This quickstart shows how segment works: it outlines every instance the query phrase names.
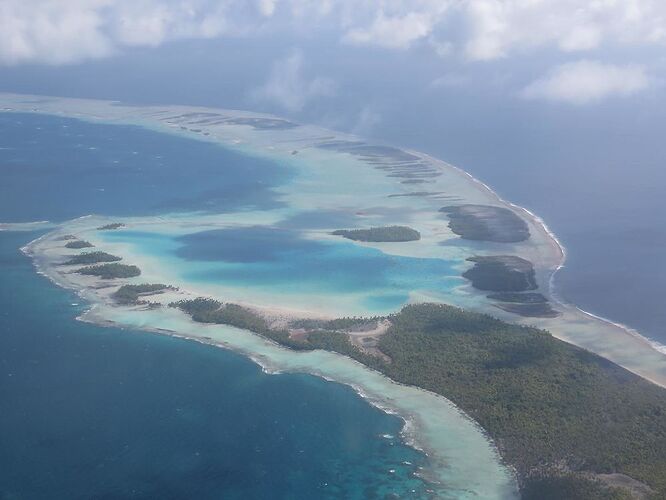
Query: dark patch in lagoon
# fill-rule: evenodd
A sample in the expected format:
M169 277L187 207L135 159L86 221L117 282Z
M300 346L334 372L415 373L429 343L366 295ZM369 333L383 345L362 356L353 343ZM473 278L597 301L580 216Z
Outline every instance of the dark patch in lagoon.
M377 296L377 304L391 304L386 309L393 310L405 302L393 302L399 294L404 300L408 291L416 289L449 290L457 278L451 262L440 259L403 257L385 254L379 250L343 240L335 241L316 241L303 238L300 232L260 226L199 232L175 239L183 246L174 250L177 256L185 260L218 263L207 266L194 266L190 271L185 264L181 271L189 279L201 282L227 283L239 287L274 287L276 293L318 294L362 292Z
M532 263L525 259L515 256L504 255L500 256L483 256L471 257L466 259L475 263L473 267L463 273L463 277L471 281L473 287L482 290L502 292L519 292L529 290L533 290L537 288L534 269Z
M322 246L318 243L302 239L298 231L261 226L246 227L204 231L186 235L176 239L185 245L175 252L180 257L188 260L211 261L222 261L230 263L246 263L269 262L277 260L282 253L298 251L307 252L314 252Z
M486 205L465 204L467 205L450 206L444 207L439 210L446 214L449 220L449 228L456 234L465 239L505 243L513 243L527 240L530 235L529 229L525 221L508 208Z

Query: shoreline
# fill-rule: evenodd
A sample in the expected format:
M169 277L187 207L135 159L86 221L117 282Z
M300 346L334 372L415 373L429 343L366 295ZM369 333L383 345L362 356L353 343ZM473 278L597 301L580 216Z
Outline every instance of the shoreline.
M583 310L562 300L557 294L553 276L564 267L566 259L566 250L543 220L525 207L521 207L503 199L487 185L459 167L454 166L425 154L404 149L398 150L414 155L420 159L427 159L428 165L442 170L443 176L440 180L451 181L451 192L457 195L456 189L461 189L459 200L465 200L467 195L472 202L480 200L491 206L498 205L509 209L528 223L532 233L530 240L524 243L507 247L491 244L484 247L469 245L461 250L473 252L498 252L498 248L506 248L510 252L520 255L523 251L540 270L539 283L543 285L543 291L564 311L561 319L536 319L531 317L519 318L509 313L495 312L488 313L513 323L525 325L537 323L539 327L551 332L554 337L596 353L638 375L662 387L666 387L666 371L661 357L655 361L655 357L644 351L648 349L660 356L666 354L638 332L632 333L629 328ZM428 453L425 446L416 446L418 436L421 432L424 441L431 442L421 427L424 423L411 418L409 412L405 415L391 409L391 398L385 399L372 395L372 391L367 391L360 385L347 381L344 375L336 377L313 368L304 368L298 365L297 355L300 360L309 358L253 333L249 334L272 345L271 349L277 349L281 352L286 352L293 358L289 362L296 363L297 369L283 360L286 366L292 366L292 370L272 367L264 357L248 348L246 349L230 343L208 337L198 336L189 332L217 331L221 335L232 327L207 328L195 323L188 318L188 322L175 321L173 329L160 327L162 320L177 318L168 311L162 311L161 317L156 313L136 309L128 311L124 308L110 309L112 306L103 299L108 291L102 292L93 288L89 283L95 283L95 279L81 277L77 275L72 275L73 280L69 280L66 276L46 260L40 264L35 253L30 254L31 250L40 246L41 242L59 231L65 231L72 227L81 234L93 230L95 225L87 228L85 224L75 225L72 221L83 221L87 219L96 222L100 217L88 215L58 224L55 230L38 238L24 247L24 254L31 256L38 273L45 276L58 286L75 291L79 297L91 304L91 308L77 319L85 321L92 317L91 323L120 325L124 328L129 328L169 335L232 350L249 358L267 373L303 372L338 383L348 385L363 398L386 413L396 414L405 422L403 429L405 433L403 441L417 449L421 449L427 456L437 458L437 450ZM104 113L93 115L86 115L81 112L70 115L62 112L60 116L73 116L78 119L93 121L90 117L109 123L121 124L126 123L141 126L164 133L164 132L185 137L211 141L220 144L224 147L233 148L238 145L236 150L247 152L256 148L257 155L263 155L277 161L284 161L289 149L293 146L295 139L290 135L285 141L284 150L275 149L275 154L266 152L265 149L271 149L271 136L262 136L261 141L268 137L269 142L252 142L252 136L248 139L233 139L233 145L228 143L237 131L223 130L220 136L212 135L206 138L195 136L188 131L178 130L177 125L168 125L158 117L150 121L150 115L144 110L142 115L139 111L133 115L113 119L108 116L104 119ZM494 456L516 482L516 475L507 464L502 461L496 443L489 439L488 433L475 421L445 397L416 387L400 384L355 360L346 356L322 350L314 350L312 357L326 354L326 359L330 355L332 359L345 358L339 363L348 365L351 360L351 366L369 373L373 377L381 377L384 383L391 383L411 391L416 390L422 398L434 397L436 401L447 403L449 407L447 411L452 409L458 412L457 416L463 418L467 425L472 425L485 439L494 452ZM129 221L128 226L139 226L144 223L150 229L166 227L176 219L169 217L170 213L162 216L138 217L116 217L115 220ZM305 144L299 157L306 156L305 160L317 159L317 151L313 152L307 148L316 149L316 146ZM210 108L175 107L166 109L163 113L183 112ZM132 262L133 257L142 256L141 252L128 250L130 257L126 261L140 266L144 271L143 263L150 260ZM165 270L164 265L152 268L147 274L153 279L160 276L159 272ZM177 282L174 283L189 297L197 294L196 288L191 290ZM637 359L629 359L629 366L626 360L630 352L623 352L635 348L636 344L641 344L637 350ZM195 215L181 214L180 226L191 223ZM370 203L377 203L377 197L387 193L381 191L383 185L378 187L374 198L369 193ZM409 207L416 212L429 202L416 201ZM428 220L427 216L434 217L430 213L425 215L423 224L429 228L428 224L441 219L432 218ZM336 133L335 138L344 140L354 136ZM578 322L586 323L569 334L568 328L576 326ZM432 239L423 243L426 252L433 250L427 245L432 245ZM278 304L275 309L278 313L289 313ZM113 245L102 238L103 243L98 248L108 250L104 244ZM466 307L455 301L460 297L452 297L451 304ZM415 188L405 185L397 188L405 191ZM652 362L654 366L640 365L644 360ZM414 437L415 446L409 444L410 434ZM171 278L166 274L166 279L162 282L171 284ZM444 467L444 463L437 463L432 468ZM481 302L478 306L482 312L489 312L481 308L485 305ZM128 254L121 252L114 252L126 258ZM591 328L594 333L591 337L586 328ZM61 275L63 280L55 279L55 274ZM245 113L249 116L272 116L253 114ZM449 255L442 250L443 260ZM50 114L45 111L30 111L37 113ZM368 180L362 177L364 173L359 173L361 181ZM320 140L305 137L305 141ZM214 222L210 227L215 227L221 222ZM446 236L443 232L440 236L447 242ZM313 175L320 173L313 167ZM296 199L302 207L303 199ZM110 221L110 218L102 216L102 220ZM421 186L426 184L415 184L417 190ZM631 337L635 342L631 342L625 337ZM238 330L244 334L248 334L246 330ZM416 256L424 255L417 250ZM43 253L42 257L48 257L48 253ZM256 305L261 311L266 309ZM215 293L210 293L209 296L215 297ZM185 328L181 332L176 328ZM386 253L391 255L392 249ZM93 319L98 315L97 322ZM239 132L239 137L245 137ZM117 244L122 248L122 242ZM398 250L397 256L403 250ZM112 284L107 281L104 285ZM312 131L306 127L305 131ZM375 404L372 400L380 402ZM384 251L380 244L380 250Z
M559 294L555 282L556 274L566 266L567 251L565 246L542 218L527 208L516 204L503 198L488 185L460 167L451 164L443 160L438 159L424 153L408 149L403 149L410 153L427 158L440 167L445 168L442 164L466 177L473 182L480 186L500 202L514 210L522 213L528 218L547 235L552 247L559 255L559 261L552 267L548 281L548 296L558 305L564 308L573 309L584 316L622 330L627 334L639 340L660 354L666 355L666 345L643 334L635 328L583 309L573 303L566 300ZM628 367L621 365L630 371L666 389L666 382L654 380ZM566 337L558 337L554 333L553 335L562 340L576 344Z
M541 242L549 248L546 255L534 245L537 253L527 258L537 266L547 268L547 275L539 279L543 290L564 313L570 325L560 325L555 321L545 322L538 318L523 318L492 308L481 309L506 321L541 327L560 339L596 353L657 384L666 387L666 345L626 325L582 309L562 298L554 283L557 272L565 266L566 249L542 219L531 211L502 198L492 188L461 168L423 153L407 149L396 149L428 162L429 166L463 179L498 204L508 208L525 220L539 233ZM273 115L246 111L221 110L196 106L147 106L128 109L118 102L0 93L0 103L6 102L0 112L21 112L70 117L102 124L125 124L143 127L155 131L219 144L234 151L289 162L295 148L303 153L311 151L313 141L327 140L354 141L363 139L352 134L329 131L316 126L292 123L300 135L296 135L290 130L276 132L278 139L269 140L274 132L245 130L241 126L232 126L230 131L227 125L196 125L197 129L190 129L187 121L180 121L180 116L205 112L230 113L241 118L283 120ZM611 338L610 343L605 336L594 335L591 329L608 329ZM42 98L39 109L33 103L20 100ZM469 305L453 301L448 303L464 307ZM647 363L641 364L638 360L643 354ZM622 335L626 337L627 346L622 347ZM627 350L635 350L631 357L627 355ZM530 241L535 243L534 233Z
M54 238L54 232L48 232L31 241L19 250L30 259L37 273L50 281L53 285L73 293L88 305L86 311L74 318L79 321L104 327L114 327L159 335L165 335L187 341L192 341L233 352L249 359L265 373L271 375L294 373L303 373L349 387L366 402L384 413L398 417L402 422L399 439L407 446L421 452L427 460L427 466L416 470L415 474L423 480L427 486L435 489L448 486L446 474L455 463L455 458L444 456L434 447L429 445L427 425L416 410L412 411L401 407L399 400L393 397L384 397L376 391L352 380L343 380L317 368L281 366L279 361L273 360L268 356L214 337L210 332L221 330L252 337L293 358L305 354L281 345L274 341L250 331L222 325L196 323L185 313L174 311L182 320L182 325L168 328L149 324L133 324L109 316L109 310L131 310L138 318L144 310L131 307L118 306L100 299L94 288L83 287L74 280L70 280L53 266L43 254L35 250L41 243ZM499 450L486 431L473 419L446 397L419 387L400 383L350 357L329 351L319 349L308 352L342 359L361 371L370 373L387 384L412 394L406 398L422 397L431 400L428 405L436 404L443 419L453 416L460 421L454 427L470 427L482 437L494 460L510 479L510 483L504 484L496 496L485 490L486 498L508 499L517 497L517 480L514 469L502 460ZM458 498L465 490L460 485L450 498ZM449 498L450 491L442 492L442 498ZM89 281L103 281L96 277ZM191 332L202 331L202 336Z

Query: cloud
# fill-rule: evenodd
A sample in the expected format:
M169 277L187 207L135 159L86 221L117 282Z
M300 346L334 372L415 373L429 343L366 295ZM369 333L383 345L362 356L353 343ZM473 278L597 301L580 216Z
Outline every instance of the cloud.
M135 0L131 1L117 0L1 0L0 5L0 64L10 65L24 63L66 64L115 54L124 47L139 46L157 46L169 40L188 38L212 38L233 30L225 17L228 2L216 2L212 0Z
M661 0L560 0L555 2L539 0L475 0L461 3L462 14L469 27L463 39L464 52L468 58L475 60L488 60L506 57L515 51L524 52L543 47L552 47L565 52L596 50L605 43L631 45L643 45L662 44L666 43L666 3Z
M321 33L334 33L347 44L380 46L389 49L405 50L421 44L437 55L448 57L457 55L472 61L489 61L528 53L545 48L566 53L592 51L610 47L666 47L666 1L660 0L307 0L0 0L0 64L40 63L61 64L108 56L135 46L155 46L178 39L247 35L265 36L276 33L307 37Z
M531 99L544 99L567 102L573 104L580 105L595 102L613 96L626 96L634 94L648 87L651 82L644 67L635 65L620 66L592 61L583 60L561 65L555 68L546 76L533 82L522 91L523 97Z
M454 73L447 73L435 79L430 82L430 88L452 88L461 87L469 83L469 78L467 75Z
M267 82L250 93L251 99L271 102L290 112L301 111L311 100L321 97L330 96L335 93L335 82L331 79L319 77L308 80L303 76L303 54L299 51L293 51L289 56L274 63Z
M275 11L277 3L277 0L258 0L258 5L259 11L264 17L269 17L273 15Z
M392 48L406 49L414 42L429 35L433 27L433 16L423 13L411 12L403 16L386 17L381 11L372 24L366 27L353 29L347 32L343 38L347 42L359 44L369 44Z
M352 133L360 135L369 135L374 128L382 121L382 114L370 105L365 105L358 115L354 124L351 129Z
M62 4L55 2L36 2L2 1L0 5L0 63L13 64L24 62L46 62L56 64L66 63L81 59L108 56L114 52L114 46L100 30L104 21L98 9L104 6L102 2L73 2Z

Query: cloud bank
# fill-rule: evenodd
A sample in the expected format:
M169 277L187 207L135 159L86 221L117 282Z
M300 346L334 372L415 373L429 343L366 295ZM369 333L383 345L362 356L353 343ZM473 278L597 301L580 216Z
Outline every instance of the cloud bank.
M289 28L315 32L323 27L338 30L342 42L360 45L372 45L393 49L405 49L421 42L439 54L456 54L471 60L491 60L546 47L566 53L590 51L608 45L645 46L666 45L666 2L661 0L426 0L82 0L1 0L0 5L0 64L39 63L60 64L107 56L127 47L138 46L154 46L176 39L229 36Z
M250 97L256 100L271 102L288 111L293 112L301 111L307 103L316 98L334 95L335 89L335 84L331 79L320 77L308 79L303 75L303 54L299 51L293 51L290 55L273 63L272 69L269 78L265 84L255 89L250 93Z
M522 96L565 101L578 104L594 102L614 95L629 95L645 88L654 80L648 75L659 62L642 61L643 66L637 66L628 58L639 49L650 49L654 54L666 46L666 0L222 0L0 0L0 66L27 64L72 64L121 53L134 47L156 47L174 40L228 37L267 37L287 33L307 41L322 32L337 34L340 43L350 46L371 46L383 50L418 50L430 52L434 64L477 63L518 58L543 51L575 61L559 66L524 89ZM279 103L286 110L300 110L310 99L332 92L332 83L323 79L302 80L302 55L293 54L274 66L268 82L255 92L255 97ZM605 64L589 61L598 58L600 53L625 54ZM443 79L432 86L442 88L453 86L454 81Z
M527 98L540 98L571 103L580 105L601 100L615 95L626 96L636 93L648 87L650 82L644 67L635 65L620 66L592 61L583 60L558 66L546 76L533 82L523 90L522 95Z

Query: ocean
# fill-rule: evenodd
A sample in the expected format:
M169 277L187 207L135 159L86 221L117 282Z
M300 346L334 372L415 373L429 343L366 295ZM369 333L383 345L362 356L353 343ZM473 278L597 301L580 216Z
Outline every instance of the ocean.
M399 441L402 420L374 408L348 387L303 374L268 375L248 359L222 349L157 334L91 325L74 319L88 307L79 298L36 274L30 260L18 250L39 233L0 232L1 313L0 328L0 493L3 498L219 498L222 491L225 498L383 498L394 493L403 497L424 497L427 484L415 475L427 457ZM4 182L0 184L0 211L3 221L62 220L92 212L119 215L146 215L186 209L221 212L276 205L271 189L289 176L288 168L235 154L205 142L183 139L135 127L98 125L52 116L0 114L0 163ZM129 167L120 170L115 160Z

